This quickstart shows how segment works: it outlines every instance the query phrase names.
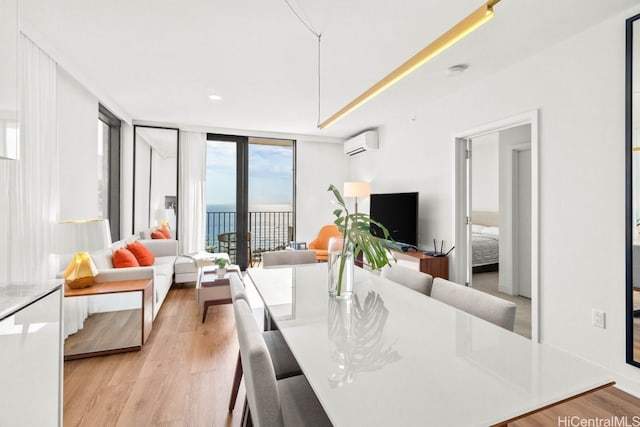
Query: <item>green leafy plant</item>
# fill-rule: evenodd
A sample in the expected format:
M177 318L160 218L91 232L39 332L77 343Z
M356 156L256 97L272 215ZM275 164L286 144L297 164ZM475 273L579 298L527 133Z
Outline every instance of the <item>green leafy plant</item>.
M222 269L226 267L228 263L227 259L225 258L216 258L214 261L217 267Z
M380 223L370 218L369 215L361 213L350 213L339 190L334 185L330 185L328 191L332 192L340 208L334 210L333 213L336 218L334 222L344 237L345 241L342 251L341 263L339 267L339 279L337 292L339 296L341 292L342 278L344 269L345 255L350 245L353 247L355 259L362 253L367 264L373 269L379 269L387 265L391 265L391 261L395 262L395 258L389 250L397 247L390 238L389 233L386 227ZM371 225L375 225L381 229L383 234L382 238L372 235L370 231Z

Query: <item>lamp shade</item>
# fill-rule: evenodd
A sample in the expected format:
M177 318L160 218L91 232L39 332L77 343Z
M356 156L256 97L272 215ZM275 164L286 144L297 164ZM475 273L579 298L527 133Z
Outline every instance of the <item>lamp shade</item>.
M166 209L158 209L156 213L157 220L159 225L165 228L175 229L176 216L173 208L168 208Z
M343 197L368 197L370 194L370 184L367 182L345 182L343 189Z
M55 229L55 245L58 254L69 254L82 251L89 252L109 247L112 243L109 222L107 219L92 219L88 220L66 221L57 223Z

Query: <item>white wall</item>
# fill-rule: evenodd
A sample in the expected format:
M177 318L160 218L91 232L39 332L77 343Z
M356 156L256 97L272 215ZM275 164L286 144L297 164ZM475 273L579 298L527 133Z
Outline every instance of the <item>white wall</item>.
M150 202L150 225L159 225L161 221L158 215L160 210L165 210L165 196L171 196L175 197L177 194L177 157L163 157L156 149L152 150L151 185L151 191L149 196ZM175 221L170 227L175 229Z
M98 213L97 148L98 99L59 66L58 71L57 91L58 105L58 132L60 167L60 220L96 218ZM133 127L122 121L121 133L121 217L120 232L123 237L131 235L132 231L133 147Z
M428 105L418 112L416 121L392 121L381 126L381 150L373 155L352 158L352 177L373 177L373 188L397 191L420 190L421 228L419 241L423 246L432 234L449 240L453 235L453 211L454 135L484 124L536 109L540 111L539 189L540 205L540 336L542 341L567 350L610 369L621 387L640 395L640 369L625 364L625 341L624 96L625 19L640 12L640 7L635 7L528 59L448 97ZM591 311L593 307L605 310L607 315L607 329L596 329L591 324Z
M57 75L58 129L59 153L60 189L60 220L68 220L97 218L99 214L98 209L98 159L97 155L98 147L98 100L76 81L62 68L58 66Z
M518 199L515 193L519 190L517 186L517 165L514 164L516 160L514 156L515 152L520 149L531 148L531 125L527 124L503 130L498 133L499 161L499 192L500 196L499 205L500 242L499 259L500 268L499 273L499 290L510 295L518 295L517 269L513 257L517 247L518 218L514 217L514 204ZM521 196L531 198L531 194Z
M150 146L146 140L141 138L136 140L135 159L135 167L134 188L138 190L135 195L135 201L134 205L135 211L134 230L136 234L143 230L147 229L150 225L149 218L149 210L150 194L148 190L150 186L151 161L151 153Z
M450 247L452 241L451 214L453 175L453 143L447 144L452 135L446 132L435 135L432 130L439 128L436 120L444 120L445 124L451 121L450 117L440 117L434 121L422 119L391 122L379 127L379 150L361 154L351 158L350 180L371 182L371 193L419 192L418 246L426 246L435 239L445 241L444 247ZM444 142L438 145L431 143L438 140ZM363 211L368 211L368 206L366 202Z
M472 211L488 211L497 212L499 208L499 163L498 140L498 132L472 139Z
M326 190L332 183L341 190L343 182L349 180L349 164L348 157L343 154L343 144L298 140L296 150L296 240L308 243L317 237L318 232L321 227L334 221L332 213L335 207L332 203L334 199L332 194Z

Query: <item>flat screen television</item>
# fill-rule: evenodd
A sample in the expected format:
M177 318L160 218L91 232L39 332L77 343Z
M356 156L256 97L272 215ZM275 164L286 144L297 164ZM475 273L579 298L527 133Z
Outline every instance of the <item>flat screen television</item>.
M383 225L388 229L391 238L397 242L416 246L418 234L418 209L419 203L418 192L413 192L409 193L370 194L370 217ZM378 237L383 237L383 234L379 227L372 225L371 233Z

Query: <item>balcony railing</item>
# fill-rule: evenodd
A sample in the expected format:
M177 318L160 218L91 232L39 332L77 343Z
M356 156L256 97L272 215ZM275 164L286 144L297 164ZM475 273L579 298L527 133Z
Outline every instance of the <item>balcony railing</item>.
M264 252L284 249L292 239L293 229L293 211L277 211L273 212L261 211L249 212L248 220L251 237L251 251L253 262L261 259L260 253ZM236 212L206 212L206 247L208 252L217 252L224 249L224 243L220 244L219 237L222 233L236 233ZM234 254L230 254L234 263Z

